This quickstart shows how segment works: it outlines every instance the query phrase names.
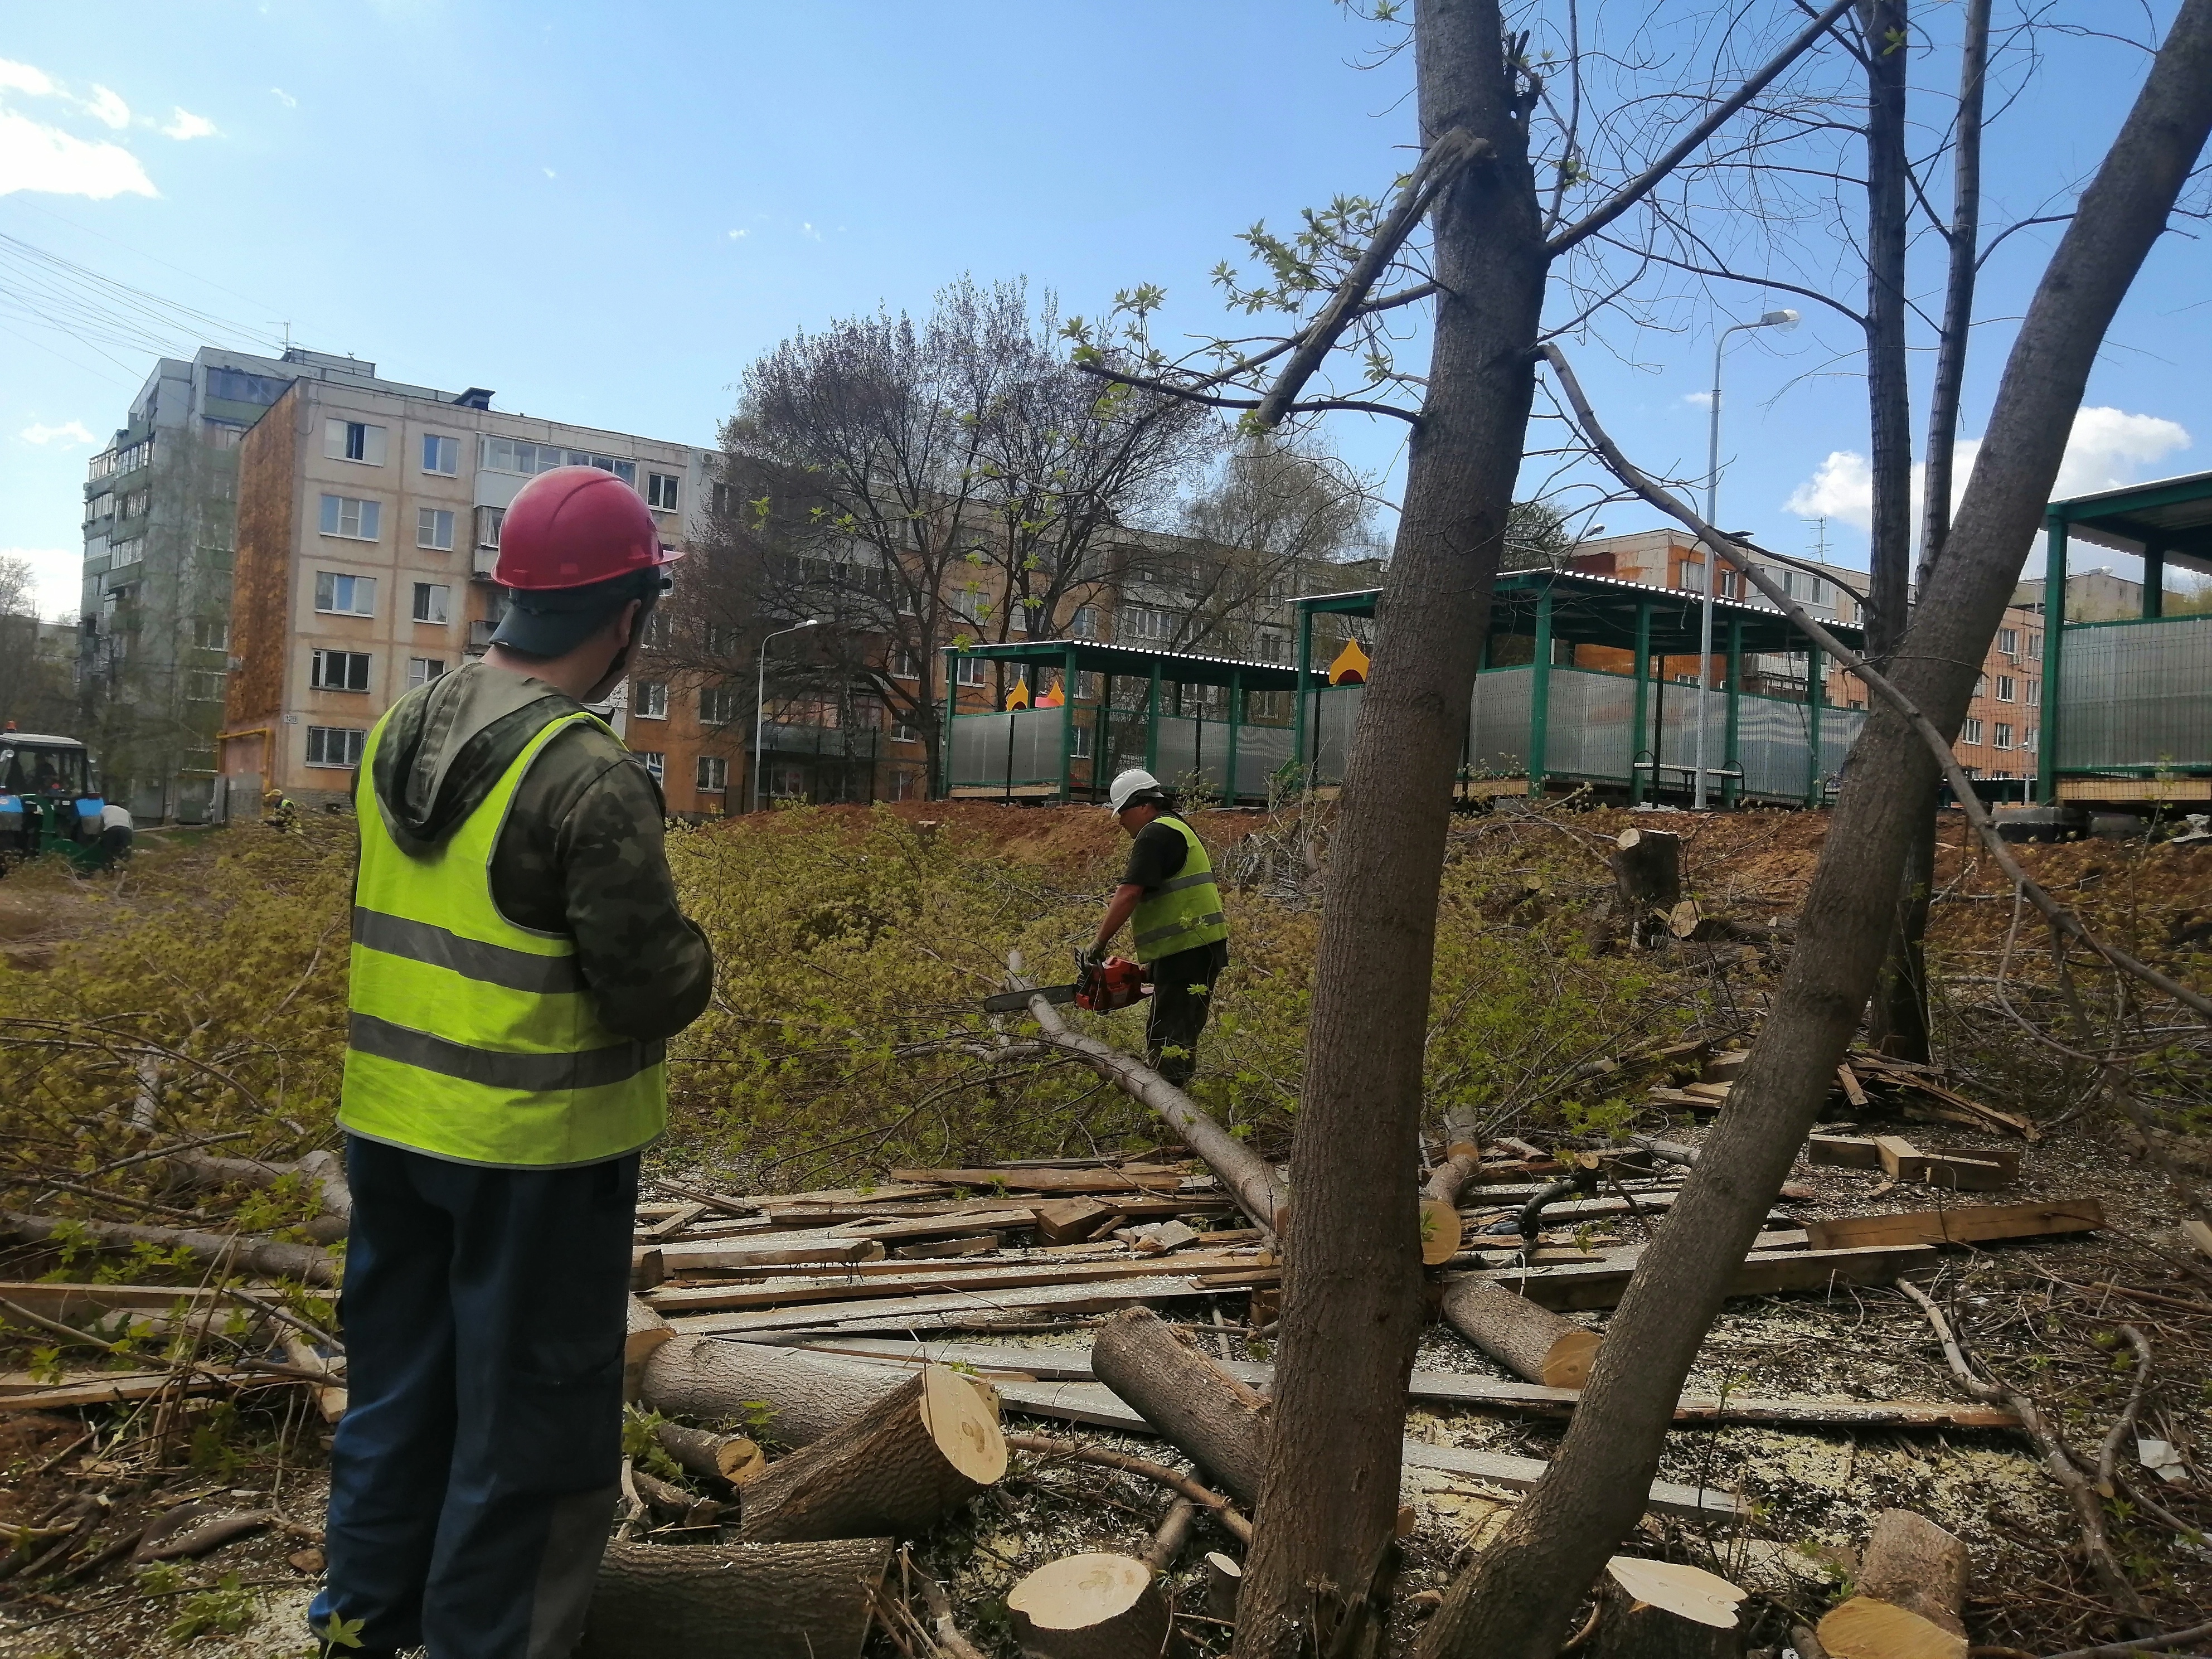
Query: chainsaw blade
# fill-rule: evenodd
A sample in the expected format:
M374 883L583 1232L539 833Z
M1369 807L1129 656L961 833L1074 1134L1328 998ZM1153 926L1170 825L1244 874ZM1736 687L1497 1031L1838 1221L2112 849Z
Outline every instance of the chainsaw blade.
M1079 987L1075 983L1028 990L1000 993L985 999L981 1006L985 1012L990 1013L1018 1012L1027 1007L1031 998L1042 995L1048 1003L1063 1004L1073 1002L1078 994Z

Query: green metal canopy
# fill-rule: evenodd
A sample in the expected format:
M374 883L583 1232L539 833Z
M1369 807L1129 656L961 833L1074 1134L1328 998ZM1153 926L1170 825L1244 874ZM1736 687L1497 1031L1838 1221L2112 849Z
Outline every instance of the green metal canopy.
M2046 515L2051 524L2063 524L2070 538L2142 556L2152 565L2168 562L2212 574L2212 472L2204 472L2049 503Z
M973 644L963 647L948 647L953 654L1060 667L1115 677L1151 678L1157 665L1161 679L1187 684L1209 684L1261 692L1296 690L1298 672L1291 666L1078 640L1053 640Z

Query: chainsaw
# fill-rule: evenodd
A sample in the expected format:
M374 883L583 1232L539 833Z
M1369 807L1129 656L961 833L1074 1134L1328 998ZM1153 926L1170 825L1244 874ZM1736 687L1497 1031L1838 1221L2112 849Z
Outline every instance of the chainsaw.
M1077 1007L1091 1012L1108 1012L1128 1006L1139 1000L1151 988L1145 983L1146 971L1138 963L1115 956L1097 965L1088 964L1078 952L1079 979L1069 984L997 994L985 1000L981 1007L989 1013L1018 1012L1027 1006L1031 997L1041 996L1054 1004L1073 1003Z

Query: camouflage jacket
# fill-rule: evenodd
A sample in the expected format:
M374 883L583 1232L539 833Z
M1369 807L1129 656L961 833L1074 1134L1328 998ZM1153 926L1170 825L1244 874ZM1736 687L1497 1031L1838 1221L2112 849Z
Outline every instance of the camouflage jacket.
M494 851L489 879L494 902L508 920L525 929L572 934L600 1020L613 1031L637 1040L662 1040L681 1030L702 1013L711 995L714 963L704 934L682 914L664 849L664 805L657 782L616 738L595 726L576 726L555 737L525 775ZM396 704L376 754L373 787L387 828L404 851L428 850L449 837L485 799L525 746L549 723L581 708L562 692L533 678L476 662L433 681Z

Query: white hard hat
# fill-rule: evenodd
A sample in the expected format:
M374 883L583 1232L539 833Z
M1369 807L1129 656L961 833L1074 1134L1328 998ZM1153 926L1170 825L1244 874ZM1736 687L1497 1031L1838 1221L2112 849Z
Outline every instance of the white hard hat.
M1115 778L1110 787L1108 805L1109 811L1117 815L1127 807L1133 797L1148 791L1158 791L1163 787L1150 772L1141 769L1132 769L1123 772Z

